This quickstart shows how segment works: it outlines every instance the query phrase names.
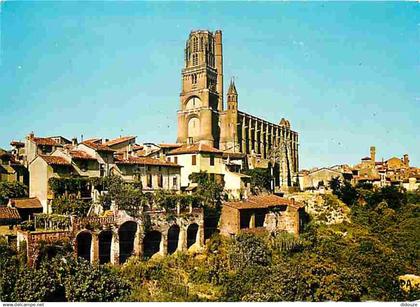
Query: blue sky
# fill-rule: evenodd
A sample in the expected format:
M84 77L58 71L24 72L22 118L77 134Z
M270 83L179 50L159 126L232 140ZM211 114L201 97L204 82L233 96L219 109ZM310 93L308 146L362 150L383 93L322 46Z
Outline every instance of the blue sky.
M420 15L419 4L414 2L360 3L356 2L137 2L5 2L1 3L0 94L0 147L9 148L10 139L22 139L31 131L40 136L61 135L68 137L116 137L120 135L137 135L139 141L172 142L176 140L176 112L179 106L180 78L185 40L192 29L223 30L225 88L231 76L235 76L241 110L278 123L283 116L291 121L292 128L300 133L300 160L302 168L333 165L339 163L354 164L369 153L369 145L376 145L378 158L409 154L412 165L419 166L420 90Z

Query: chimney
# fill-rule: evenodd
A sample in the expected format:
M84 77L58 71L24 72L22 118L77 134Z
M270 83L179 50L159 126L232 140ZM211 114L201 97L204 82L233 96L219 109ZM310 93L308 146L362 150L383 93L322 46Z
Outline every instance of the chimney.
M405 166L409 167L409 158L408 154L404 154L403 158L403 162Z
M76 146L78 144L77 139L75 136L73 139L72 137L72 141L71 141L73 146Z
M34 137L34 133L32 130L28 135L27 139L28 138L29 139L33 139Z
M370 149L370 154L371 162L374 163L375 163L376 150L375 146L371 146Z

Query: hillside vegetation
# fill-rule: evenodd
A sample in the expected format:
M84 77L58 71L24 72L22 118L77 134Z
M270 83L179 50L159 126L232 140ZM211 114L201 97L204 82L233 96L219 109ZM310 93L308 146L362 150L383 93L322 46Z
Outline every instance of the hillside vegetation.
M409 291L400 290L399 276L407 274L420 275L419 257L420 243L420 193L408 193L392 186L377 190L340 185L334 189L335 196L329 196L326 200L330 208L341 208L344 201L346 218L335 224L316 217L307 225L299 238L283 233L275 235L263 234L258 235L243 234L233 239L224 238L216 234L207 242L205 252L200 254L177 254L148 261L132 258L122 266L118 267L92 265L81 260L71 260L70 252L63 248L54 259L41 262L37 268L29 269L24 265L24 257L4 244L0 245L0 301L24 300L37 301L64 300L69 301L331 301L399 301L420 299L419 290L414 287Z

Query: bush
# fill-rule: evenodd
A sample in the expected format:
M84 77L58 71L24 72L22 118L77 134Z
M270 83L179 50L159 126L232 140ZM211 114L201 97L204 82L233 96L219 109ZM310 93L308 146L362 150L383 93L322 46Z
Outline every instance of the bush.
M68 271L64 280L65 290L65 296L69 302L111 302L120 300L129 293L129 286L120 276L105 266L100 266L92 265L88 262L82 259L79 259L68 267Z
M65 301L63 285L59 283L57 273L57 272L53 266L45 262L37 269L33 268L26 268L21 271L16 282L15 289L15 298L17 301L36 302Z
M8 182L0 181L0 205L5 205L11 197L12 198L18 198L27 197L28 193L28 187L25 185L19 182Z
M263 240L256 236L252 234L241 234L235 238L231 247L229 256L232 267L237 270L242 269L248 266L258 265L265 266L269 265L271 260L271 253L266 245Z

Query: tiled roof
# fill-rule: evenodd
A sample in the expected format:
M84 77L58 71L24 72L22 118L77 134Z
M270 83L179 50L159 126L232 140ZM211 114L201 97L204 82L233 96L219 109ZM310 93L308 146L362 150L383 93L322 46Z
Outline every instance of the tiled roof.
M159 147L164 148L177 148L182 147L182 144L177 143L177 144L162 143L157 145L159 145Z
M125 159L118 157L116 157L116 159L115 163L118 164L127 164L146 165L164 166L171 167L181 167L181 166L175 163L158 159L154 158L146 157L137 157L129 156L129 157Z
M50 156L40 155L40 157L50 165L71 165L71 163L64 158L59 156Z
M133 144L132 149L134 151L141 150L145 147L144 146L137 144Z
M196 143L197 144L188 145L184 145L181 147L173 150L168 153L168 154L172 155L173 154L185 154L204 153L213 153L222 154L223 152L213 147L204 144L200 144Z
M100 143L101 143L101 138L88 138L90 139L86 139L85 142Z
M38 198L34 197L35 198L26 198L14 199L10 199L10 203L13 207L22 209L33 208L42 208L41 202L40 202Z
M26 145L22 142L18 141L13 141L9 144L12 146L20 147L24 147Z
M110 140L107 142L103 143L103 145L110 146L111 146L122 143L128 141L129 141L136 138L136 136L124 136L126 137L121 137L111 140Z
M69 152L69 153L73 159L88 160L98 160L94 157L93 157L85 152L80 150L73 150Z
M237 159L241 159L246 157L246 154L237 152L223 152L223 157L225 158L229 157L230 158Z
M90 141L85 141L81 143L97 151L114 152L114 150L107 146L102 144L98 144Z
M33 138L29 139L38 145L44 145L57 146L60 144L56 142L56 141L51 138L31 137Z
M265 195L263 196L252 196L247 199L248 200L240 201L227 202L223 204L237 209L266 208L283 205L290 206L296 208L301 208L304 206L298 203L297 203L292 200L281 197L274 195Z
M21 218L17 209L16 208L4 207L0 207L0 219L9 220L20 220Z

